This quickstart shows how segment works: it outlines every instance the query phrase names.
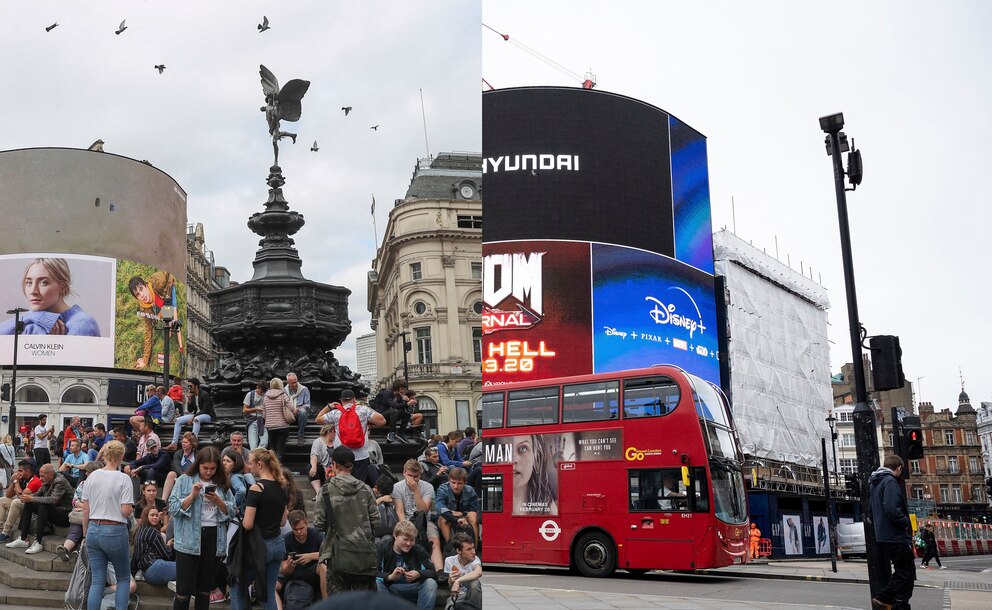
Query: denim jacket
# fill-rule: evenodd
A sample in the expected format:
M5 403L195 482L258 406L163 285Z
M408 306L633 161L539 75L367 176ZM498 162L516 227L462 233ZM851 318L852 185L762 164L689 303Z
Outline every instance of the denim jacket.
M436 493L434 506L439 516L443 516L446 513L455 510L458 502L453 491L451 490L449 482L444 482L438 489ZM462 492L460 496L461 502L460 512L468 513L471 512L479 513L479 499L474 489L470 486L466 484L463 488Z
M178 478L169 498L169 513L174 523L174 550L195 556L200 554L201 515L203 496L202 492L196 496L188 509L183 510L181 506L184 499L190 494L193 484L200 481L199 473L192 476L184 474ZM217 531L217 557L226 555L227 524L236 514L234 496L230 490L218 488L217 492L223 497L227 510L227 515L218 510L217 515L218 522Z

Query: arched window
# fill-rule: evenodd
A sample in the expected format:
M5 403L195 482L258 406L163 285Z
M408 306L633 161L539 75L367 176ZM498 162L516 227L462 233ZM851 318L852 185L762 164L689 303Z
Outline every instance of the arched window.
M15 394L15 401L19 403L49 403L49 397L45 390L38 386L33 385L19 387Z
M88 387L81 385L74 385L67 389L64 393L61 400L62 403L85 404L94 404L97 402L95 394Z
M424 433L429 436L438 433L438 407L436 402L430 397L418 394L417 397L419 410L424 416Z

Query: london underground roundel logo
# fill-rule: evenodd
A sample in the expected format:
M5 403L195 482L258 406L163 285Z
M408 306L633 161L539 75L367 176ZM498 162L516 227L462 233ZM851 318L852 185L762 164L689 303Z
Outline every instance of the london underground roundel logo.
M561 533L561 529L557 523L553 520L549 519L544 522L539 528L539 532L544 539L548 541L553 541L557 539Z

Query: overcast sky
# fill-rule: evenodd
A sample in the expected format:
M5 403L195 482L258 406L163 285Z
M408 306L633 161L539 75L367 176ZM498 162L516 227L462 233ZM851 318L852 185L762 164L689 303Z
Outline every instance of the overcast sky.
M530 85L578 86L587 70L596 75L599 89L640 99L672 113L707 136L714 229L727 228L774 255L798 269L800 264L828 289L832 370L852 360L831 162L825 152L818 117L843 111L848 135L864 153L864 182L848 199L860 317L870 334L900 335L905 376L918 387L920 397L940 408L957 406L960 367L973 405L992 400L992 375L988 353L992 327L988 237L992 214L989 173L992 163L992 38L988 35L992 6L985 2L834 2L824 5L780 1L699 3L499 0L484 2L483 23L511 37L510 42L483 28L483 77L495 88ZM526 51L526 47L565 67L571 75Z
M299 132L299 143L281 142L280 161L287 182L283 192L292 209L304 214L307 224L295 237L306 278L352 289L349 306L354 332L335 353L342 363L355 367L354 337L370 331L365 279L376 250L370 205L375 194L379 241L393 201L404 196L418 158L444 151L481 151L480 54L480 3L454 0L418 3L375 1L364 2L220 0L46 2L5 0L0 5L0 79L6 123L0 134L0 150L46 146L84 148L102 138L107 152L147 160L173 177L188 192L188 221L204 223L207 246L237 282L249 280L259 238L245 226L249 216L263 207L272 149L264 114L258 64L265 64L283 84L294 77L311 81L300 123L283 123L283 130ZM258 33L263 14L269 18L271 30ZM118 36L114 32L125 18L127 29ZM420 91L428 125L426 143ZM161 76L154 68L157 63L167 67ZM354 107L348 117L339 109ZM320 151L309 151L315 139Z

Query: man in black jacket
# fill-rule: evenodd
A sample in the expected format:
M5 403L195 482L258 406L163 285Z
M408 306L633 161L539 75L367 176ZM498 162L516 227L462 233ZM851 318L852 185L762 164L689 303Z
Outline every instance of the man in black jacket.
M872 599L873 608L909 609L915 578L915 560L912 548L912 534L903 482L899 479L903 466L902 458L891 454L885 458L882 466L870 475L870 502L876 542L879 550L879 560L887 573L891 562L893 572L888 580Z
M393 538L380 541L376 547L379 566L376 581L378 591L395 595L416 603L419 610L432 610L435 604L437 591L436 573L428 552L416 543L418 532L416 526L408 520L400 520L394 528Z
M20 539L8 544L8 548L27 547L26 554L35 554L44 550L42 541L49 523L64 526L69 526L68 516L74 491L70 484L62 474L57 472L52 463L41 465L40 476L43 484L36 494L22 494L19 499L25 504L19 525L21 533ZM28 547L27 539L29 535L31 516L37 514L35 542Z

